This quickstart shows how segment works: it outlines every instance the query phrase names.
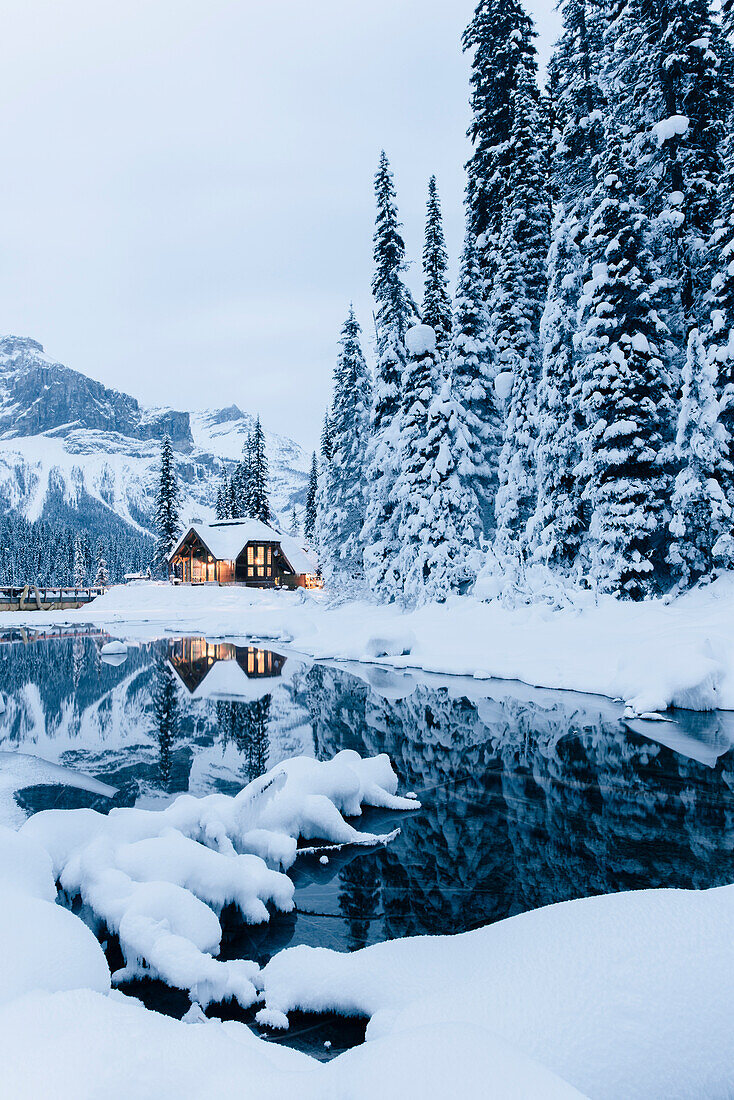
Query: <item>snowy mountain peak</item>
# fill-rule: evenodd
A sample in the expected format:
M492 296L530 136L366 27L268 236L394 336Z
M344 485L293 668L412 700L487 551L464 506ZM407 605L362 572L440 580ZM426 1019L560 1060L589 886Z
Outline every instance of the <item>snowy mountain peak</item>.
M216 483L222 472L240 458L256 417L233 404L222 409L191 413L168 408L144 408L134 397L107 387L49 357L41 344L29 337L0 336L0 503L32 520L43 516L76 513L89 526L91 515L119 520L138 529L149 529L160 442L169 433L175 450L186 512L212 519ZM265 431L271 475L272 506L284 516L305 494L307 459L297 443Z

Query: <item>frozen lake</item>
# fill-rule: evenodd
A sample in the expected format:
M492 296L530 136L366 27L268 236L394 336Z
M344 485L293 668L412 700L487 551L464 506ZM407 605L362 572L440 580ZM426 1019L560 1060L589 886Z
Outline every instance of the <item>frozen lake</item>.
M707 887L730 882L734 829L734 713L674 712L672 722L622 721L622 707L604 698L530 689L517 684L397 673L373 666L334 667L314 664L284 650L195 638L167 638L131 645L126 655L100 655L108 633L80 629L59 637L20 632L0 636L0 753L19 751L88 775L118 790L117 802L159 808L180 792L232 794L282 759L300 753L324 759L347 747L366 755L388 752L405 791L415 791L423 804L419 813L366 813L359 826L379 833L400 825L402 834L386 848L341 850L322 863L315 856L301 855L290 872L296 884L296 911L256 927L225 919L222 958L246 957L262 963L281 948L301 943L351 950L385 939L421 934L461 932L541 905L581 896L647 887ZM25 813L50 806L111 805L106 796L29 776L16 793L0 781L0 793ZM286 1041L317 1053L328 1037L335 1052L359 1038L359 1024L303 1020L288 1033ZM180 1016L188 1007L187 995L138 983L130 990L154 1006ZM10 770L9 757L0 756L0 769Z

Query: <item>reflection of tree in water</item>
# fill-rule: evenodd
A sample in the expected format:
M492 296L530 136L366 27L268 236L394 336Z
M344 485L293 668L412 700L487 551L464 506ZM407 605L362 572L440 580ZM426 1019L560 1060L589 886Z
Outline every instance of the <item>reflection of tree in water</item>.
M72 643L72 681L75 689L78 688L84 667L85 661L85 642L81 639L75 638Z
M348 867L353 877L358 866L372 858L379 875L385 937L457 931L555 901L597 893L656 886L703 887L729 882L731 851L734 846L734 807L730 798L732 753L710 768L623 729L611 704L590 702L583 712L574 700L515 699L468 701L419 684L406 698L387 700L363 683L321 666L309 671L309 698L318 757L325 758L348 746L366 754L388 752L405 788L418 791L424 809L401 819L402 836L375 856L356 858Z
M245 702L233 701L217 701L216 706L217 721L224 747L231 741L245 758L245 772L248 783L268 771L269 744L268 725L271 714L272 696L268 694L258 700Z
M348 938L348 950L357 950L367 945L372 921L378 914L380 905L380 882L379 853L372 853L355 857L340 871L338 900L341 912L347 921L349 931Z
M159 747L159 764L161 779L164 786L169 786L171 782L173 750L179 731L180 713L180 705L177 681L172 667L164 656L158 655L155 661L155 679L153 691L153 710Z

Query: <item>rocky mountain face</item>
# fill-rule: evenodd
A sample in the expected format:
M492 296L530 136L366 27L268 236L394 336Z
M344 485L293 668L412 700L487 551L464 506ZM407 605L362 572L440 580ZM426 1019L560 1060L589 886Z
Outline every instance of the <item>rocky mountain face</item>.
M146 408L130 395L111 389L49 358L40 343L26 337L0 336L0 505L31 520L64 514L66 521L76 515L82 522L118 521L137 529L150 530L160 443L166 432L171 436L184 497L184 518L212 518L217 482L223 468L231 469L240 456L255 417L235 406L193 413L165 408ZM266 431L273 509L285 520L294 503L299 504L305 499L308 459L295 442Z

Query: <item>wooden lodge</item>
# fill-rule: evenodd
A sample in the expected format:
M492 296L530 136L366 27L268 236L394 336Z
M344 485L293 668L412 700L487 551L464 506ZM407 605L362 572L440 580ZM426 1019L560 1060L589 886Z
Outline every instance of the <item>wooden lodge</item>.
M193 584L245 585L255 587L321 587L315 559L297 538L283 534L258 519L226 520L210 524L195 523L188 528L170 554L168 560L169 578L176 583Z

